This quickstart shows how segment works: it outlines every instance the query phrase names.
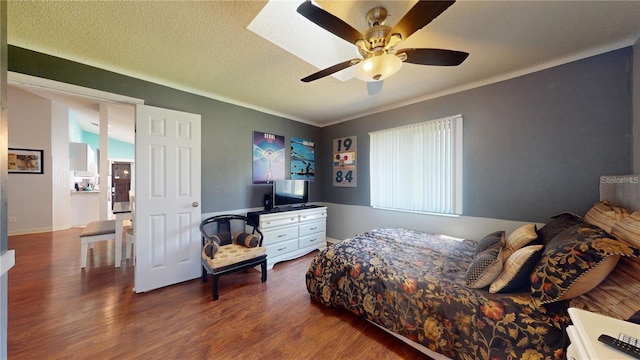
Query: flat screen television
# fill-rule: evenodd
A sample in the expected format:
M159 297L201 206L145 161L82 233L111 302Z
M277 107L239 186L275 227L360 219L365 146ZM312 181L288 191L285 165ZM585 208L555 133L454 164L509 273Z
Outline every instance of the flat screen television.
M296 205L296 204L303 205L308 202L308 180L274 180L273 185L273 208L278 207Z

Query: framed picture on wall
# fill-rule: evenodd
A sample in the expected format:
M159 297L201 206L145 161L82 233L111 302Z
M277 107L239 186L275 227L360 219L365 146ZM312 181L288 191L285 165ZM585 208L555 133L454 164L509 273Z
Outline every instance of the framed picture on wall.
M285 179L285 140L284 136L255 131L253 133L253 184L270 183L274 180Z
M26 149L8 148L8 172L11 173L39 174L43 174L43 150Z
M357 187L357 164L356 160L357 138L355 135L347 137L335 139L333 141L333 187Z

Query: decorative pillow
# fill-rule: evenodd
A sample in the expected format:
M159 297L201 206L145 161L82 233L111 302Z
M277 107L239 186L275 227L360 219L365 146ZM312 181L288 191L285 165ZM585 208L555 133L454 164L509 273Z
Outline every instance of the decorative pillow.
M466 285L471 288L482 288L491 284L495 278L499 275L502 270L503 264L500 258L500 249L487 249L476 256L467 271L465 278Z
M505 293L519 290L530 285L529 279L532 271L541 255L544 249L544 245L530 245L522 248L514 252L506 261L503 269L499 276L490 284L489 293Z
M520 227L514 231L508 236L506 240L506 244L503 250L502 259L504 262L512 254L519 249L525 246L531 245L536 241L538 237L535 224L528 224Z
M619 221L614 224L611 230L611 234L620 240L625 242L637 248L640 248L640 211L637 211Z
M585 223L581 223L568 228L559 234L546 246L541 258L531 276L531 289L533 298L540 304L544 304L567 299L583 294L599 284L614 268L620 255L625 256L636 257L640 255L640 250L635 249L611 236L599 227Z
M236 233L233 238L233 242L238 245L241 245L249 248L253 247L257 247L259 242L259 238L258 236L254 234L242 233Z
M475 254L476 256L480 253L488 249L493 248L500 248L504 246L505 240L505 231L497 231L490 234L486 235L483 239L479 241L477 245Z
M640 261L634 258L622 257L615 268L605 280L588 292L575 298L570 300L569 306L597 313L622 320L626 320L632 318L640 308Z
M603 202L596 203L587 213L584 218L585 222L597 226L610 233L612 228L615 223L630 215L629 214L628 210L614 205L606 201L601 201Z
M220 244L220 240L218 236L214 235L211 235L206 241L203 249L205 254L210 258L213 259L216 253L218 252Z
M564 212L550 217L552 219L539 229L538 230L538 238L543 245L547 245L555 236L564 230L578 223L583 222L582 218L578 215L568 212Z

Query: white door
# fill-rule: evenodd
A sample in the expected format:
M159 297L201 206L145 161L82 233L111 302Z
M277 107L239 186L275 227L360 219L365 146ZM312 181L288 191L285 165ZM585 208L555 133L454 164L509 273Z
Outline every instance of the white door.
M201 193L201 116L199 115L142 105L136 105L136 129L135 152L136 162L135 195L136 208L134 226L136 247L135 292L144 292L192 279L201 276L199 226L201 219L200 201Z

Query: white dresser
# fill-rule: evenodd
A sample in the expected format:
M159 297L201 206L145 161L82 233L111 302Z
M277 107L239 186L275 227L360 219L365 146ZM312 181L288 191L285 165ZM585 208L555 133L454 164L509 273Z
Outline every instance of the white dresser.
M274 212L264 211L247 213L247 217L255 222L264 235L263 244L267 250L267 268L271 270L276 262L291 260L309 253L315 250L321 250L326 248L326 226L327 208L319 206L310 206L306 207Z

